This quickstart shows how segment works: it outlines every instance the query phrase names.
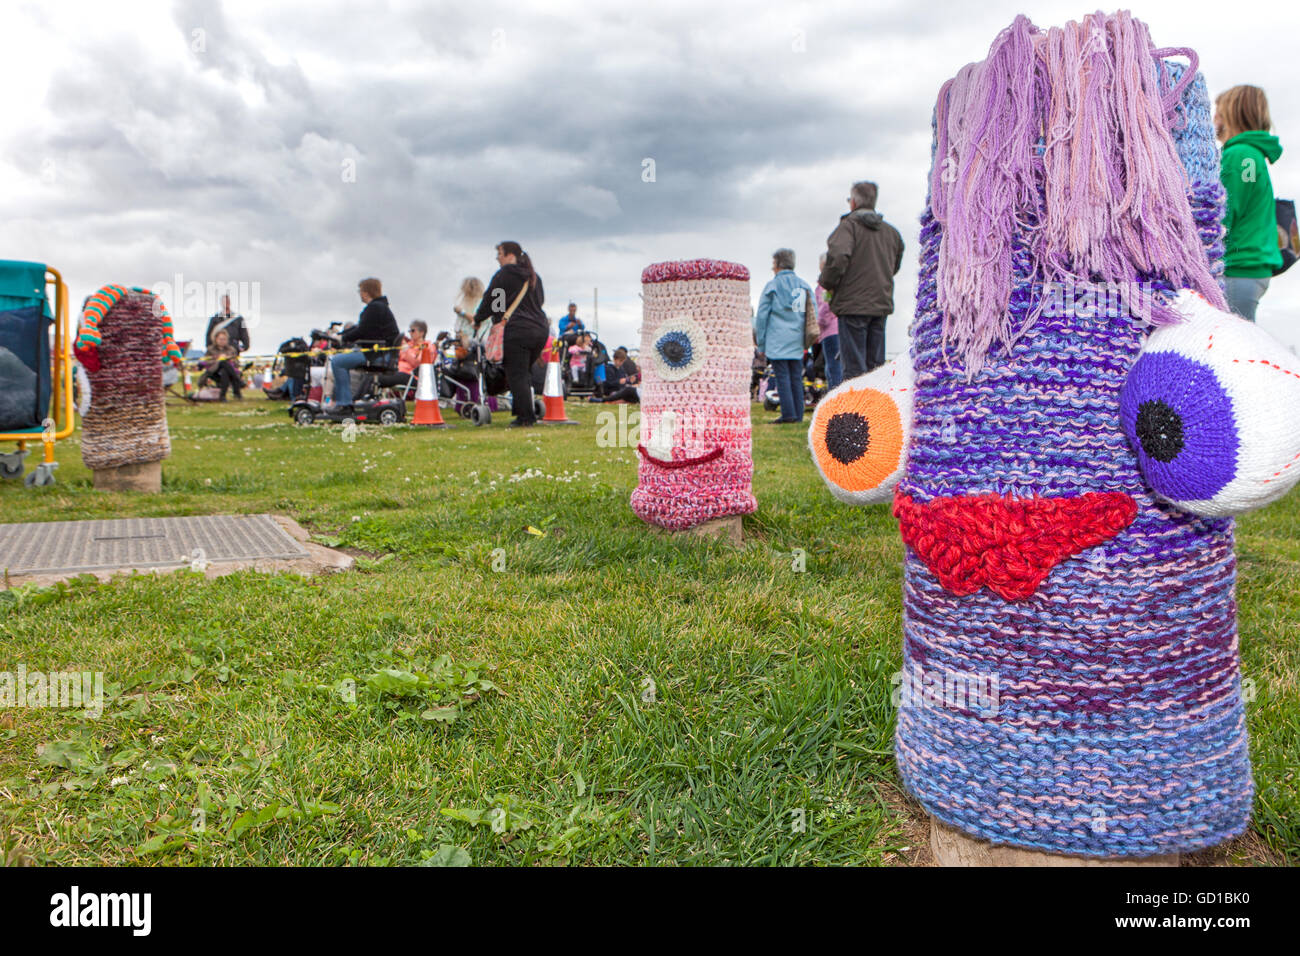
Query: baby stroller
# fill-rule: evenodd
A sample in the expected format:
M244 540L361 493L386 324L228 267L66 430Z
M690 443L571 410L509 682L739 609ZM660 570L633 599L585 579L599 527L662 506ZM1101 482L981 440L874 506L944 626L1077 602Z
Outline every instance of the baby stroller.
M812 375L820 373L820 368L809 362L804 365L803 385L805 410L811 410L829 390L824 379L819 377L813 379ZM761 388L764 410L775 411L780 408L780 400L775 375L769 362L763 373L763 383Z
M490 424L492 411L511 410L504 368L501 364L487 361L485 344L479 338L472 338L468 347L453 339L444 346L440 395L450 400L454 411L477 426ZM545 418L545 407L540 398L533 396L537 419Z
M65 284L57 271L42 264L17 261L0 261L0 442L17 442L16 452L0 454L0 478L15 479L23 474L28 442L39 441L43 444L43 459L25 479L26 488L55 484L54 443L70 436L74 428L73 398L72 331ZM53 356L50 349L49 326L54 323Z
M310 364L309 356L310 344L302 337L294 337L282 343L278 350L272 366L272 379L283 377L285 382L277 387L264 389L269 400L295 400L298 396L307 394Z
M601 341L592 336L591 347L582 368L576 370L572 365L569 348L575 344L579 335L592 335L588 330L582 329L577 331L571 330L561 337L560 355L565 396L587 397L595 393L599 384L603 383L610 358L607 348Z

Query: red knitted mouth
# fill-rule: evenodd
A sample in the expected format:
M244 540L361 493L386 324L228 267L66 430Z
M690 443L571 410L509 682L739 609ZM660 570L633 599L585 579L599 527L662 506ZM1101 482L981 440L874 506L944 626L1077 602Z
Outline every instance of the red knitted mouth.
M1029 598L1059 562L1109 539L1134 521L1137 505L1131 496L1117 492L1093 492L1074 497L1009 498L997 495L942 497L921 504L897 490L892 511L899 520L902 539L923 561L945 589L958 596L973 594L985 585L1007 601Z
M637 448L642 457L647 461L665 469L673 469L686 467L710 461L722 456L724 451L721 445L706 453L697 457L667 460L658 458L650 454L644 445L639 444Z

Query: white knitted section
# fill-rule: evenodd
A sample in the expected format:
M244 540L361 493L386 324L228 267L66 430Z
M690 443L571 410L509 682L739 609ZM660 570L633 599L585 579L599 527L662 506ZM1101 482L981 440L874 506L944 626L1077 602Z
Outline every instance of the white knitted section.
M1239 444L1234 478L1211 498L1202 500L1166 500L1181 510L1207 517L1230 516L1266 505L1283 497L1300 479L1300 359L1254 323L1215 308L1198 295L1186 290L1179 293L1173 306L1187 321L1154 330L1145 344L1142 355L1171 351L1209 368L1231 400Z
M872 371L844 382L828 393L816 406L809 431L809 446L818 469L832 494L841 501L858 506L892 501L893 491L903 473L912 432L914 373L910 355L904 352L892 361ZM867 429L872 437L861 456L848 463L835 459L827 445L828 429L834 430L833 420L837 414L859 415L867 419ZM901 429L901 441L882 441L883 436ZM865 405L863 399L874 396L873 400ZM897 418L892 421L882 420L895 414Z

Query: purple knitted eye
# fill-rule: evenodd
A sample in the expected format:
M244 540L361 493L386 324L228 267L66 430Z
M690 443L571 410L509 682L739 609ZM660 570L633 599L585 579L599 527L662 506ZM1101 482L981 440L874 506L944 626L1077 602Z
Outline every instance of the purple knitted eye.
M1211 367L1173 351L1142 354L1129 372L1121 397L1121 417L1126 434L1139 459L1140 468L1156 494L1173 501L1202 501L1210 499L1236 477L1239 439L1232 401Z

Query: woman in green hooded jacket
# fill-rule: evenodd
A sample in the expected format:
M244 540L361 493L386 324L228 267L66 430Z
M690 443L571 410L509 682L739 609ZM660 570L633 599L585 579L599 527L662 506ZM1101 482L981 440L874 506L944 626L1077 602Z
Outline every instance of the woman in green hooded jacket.
M1214 120L1217 138L1223 143L1221 178L1227 194L1224 222L1226 233L1225 275L1227 299L1232 311L1251 321L1255 321L1258 302L1268 287L1270 278L1282 264L1273 190L1268 167L1281 156L1282 148L1277 137L1268 132L1272 124L1264 91L1255 86L1239 85L1224 92L1216 99Z

